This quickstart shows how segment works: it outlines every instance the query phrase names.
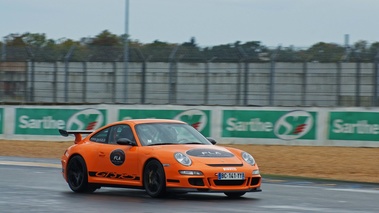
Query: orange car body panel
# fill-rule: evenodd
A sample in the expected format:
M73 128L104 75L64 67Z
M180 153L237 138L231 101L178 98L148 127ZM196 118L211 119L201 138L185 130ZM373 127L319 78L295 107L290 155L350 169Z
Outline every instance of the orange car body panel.
M85 161L88 172L88 182L103 185L108 185L124 187L143 187L143 169L147 161L151 159L158 159L164 167L167 188L177 188L201 190L222 191L249 191L260 188L261 182L261 178L260 174L253 174L253 170L259 170L258 165L251 165L247 163L242 159L241 154L242 150L227 147L212 145L185 144L179 145L143 146L139 138L135 137L137 145L135 146L112 144L103 144L90 141L90 138L98 131L96 130L75 144L69 147L61 158L62 168L62 175L67 180L66 169L69 159L75 155L81 155ZM197 148L207 149L232 153L236 157L228 158L211 158L191 157L192 162L192 166L184 166L174 159L174 152L180 152L185 153L189 150ZM219 172L243 172L245 176L244 182L239 185L220 185L216 184ZM136 120L126 120L109 124L99 129L101 130L114 125L121 124L126 124L130 126L135 136L137 136L135 129L136 125L144 123L158 122L173 123L184 123L180 121L148 119L138 119ZM111 153L116 150L122 150L125 154L125 160L122 165L114 165L110 160ZM179 174L179 170L191 170L200 171L204 174L200 176L186 175ZM195 185L188 182L189 178L202 178L205 185Z

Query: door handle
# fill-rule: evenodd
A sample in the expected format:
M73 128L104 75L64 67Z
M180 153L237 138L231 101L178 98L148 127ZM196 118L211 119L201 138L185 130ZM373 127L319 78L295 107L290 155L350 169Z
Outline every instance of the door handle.
M102 157L106 156L105 155L105 153L103 152L99 152L99 156Z

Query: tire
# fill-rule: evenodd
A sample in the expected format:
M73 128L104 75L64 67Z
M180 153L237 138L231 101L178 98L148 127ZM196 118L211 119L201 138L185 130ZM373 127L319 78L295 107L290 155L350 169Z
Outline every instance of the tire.
M69 186L72 191L79 193L91 193L95 191L98 187L96 187L88 183L88 178L86 165L84 160L81 156L75 155L77 156L72 157L69 162L67 166L67 181Z
M143 183L146 193L150 196L154 198L158 198L163 196L166 195L166 180L164 170L162 165L159 161L155 160L152 160L148 162L144 168L143 177Z
M224 194L230 198L239 198L245 194L247 192L225 192Z

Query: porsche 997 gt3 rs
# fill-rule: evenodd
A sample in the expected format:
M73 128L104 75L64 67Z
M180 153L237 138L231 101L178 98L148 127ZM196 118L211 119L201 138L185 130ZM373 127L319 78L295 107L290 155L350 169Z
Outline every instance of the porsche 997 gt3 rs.
M73 134L76 142L66 150L61 159L63 176L73 192L93 192L101 187L122 187L143 189L152 197L160 197L169 192L219 192L231 197L239 197L248 192L261 192L261 177L258 166L252 155L242 150L224 146L217 146L215 141L205 137L192 126L180 121L159 119L132 119L111 123L95 131L77 130L59 130L62 136Z

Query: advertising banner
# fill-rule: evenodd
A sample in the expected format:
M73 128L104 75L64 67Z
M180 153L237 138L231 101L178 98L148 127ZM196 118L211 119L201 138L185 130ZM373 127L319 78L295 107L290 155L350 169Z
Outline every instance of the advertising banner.
M316 127L317 113L300 110L290 111L278 111L256 110L223 110L222 114L223 118L222 127L222 137L247 138L278 139L289 140L301 139L312 140L316 140Z
M346 111L342 112L329 112L329 135L328 139L333 140L346 140L369 141L379 141L379 112L361 112Z
M120 109L119 112L118 120L133 119L151 118L164 119L169 119L180 120L187 123L191 125L204 135L206 137L210 136L211 123L210 122L210 110L199 110L195 109L187 110L154 110L132 109Z
M58 129L75 130L94 130L104 125L106 121L106 110L90 109L75 109L53 108L16 108L15 119L15 135L59 135Z

